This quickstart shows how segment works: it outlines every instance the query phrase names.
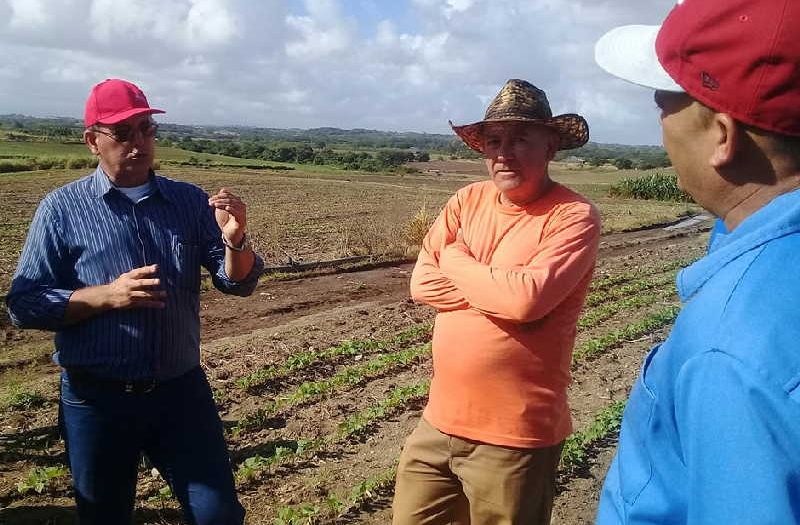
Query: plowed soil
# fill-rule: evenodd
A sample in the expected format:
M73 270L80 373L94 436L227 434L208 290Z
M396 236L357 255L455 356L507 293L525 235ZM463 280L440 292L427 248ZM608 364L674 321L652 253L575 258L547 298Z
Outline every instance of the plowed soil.
M398 343L397 335L433 321L433 311L410 301L407 293L412 262L401 262L370 269L293 279L264 281L250 298L235 298L212 291L203 293L201 306L203 363L218 397L221 414L229 430L229 443L243 504L248 509L248 523L341 523L390 524L391 483L378 483L380 476L389 477L404 440L419 419L425 396L407 400L374 418L357 433L342 435L342 424L350 417L377 405L399 387L418 385L431 375L429 354L378 370L304 399L291 398L303 384L329 380L364 364L425 343L430 335L426 328ZM43 406L4 411L0 437L0 523L74 523L74 505L67 475L46 483L39 495L34 489L23 495L16 488L36 466L64 465L63 447L56 433L57 369L49 361L50 335L39 332L20 332L5 324L1 328L9 352L0 357L0 380L23 377L37 381L37 391L46 393ZM596 279L618 276L621 298L635 294L622 287L647 278L670 277L676 270L663 270L669 262L695 259L703 252L710 223L706 219L693 226L668 230L660 227L603 236ZM593 358L576 362L569 394L576 431L586 427L597 413L612 402L626 399L646 349L666 335L668 326L623 341ZM572 525L592 522L602 478L613 455L616 437L612 434L587 449L588 459L580 467L562 471L553 522ZM145 467L141 468L136 523L182 523L174 499L157 496L164 483ZM625 326L676 301L670 285L652 285L662 296L650 304L618 311L596 325L580 330L577 345ZM381 342L352 353L328 354L246 390L240 381L266 368L285 366L291 358L338 347L347 340ZM246 459L271 457L277 448L294 453L299 445L301 454L243 472ZM328 440L311 452L302 453L303 445L324 436ZM620 300L611 297L594 308Z

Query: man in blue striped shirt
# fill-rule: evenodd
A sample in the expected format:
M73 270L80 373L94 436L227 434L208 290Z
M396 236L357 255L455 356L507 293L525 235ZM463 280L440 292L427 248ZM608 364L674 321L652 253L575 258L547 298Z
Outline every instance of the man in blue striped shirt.
M6 302L12 319L18 327L55 330L55 360L62 368L60 413L81 524L130 524L134 504L138 458L143 451L166 479L182 506L189 524L242 524L245 512L238 502L221 423L208 382L199 364L199 314L200 266L207 268L218 290L241 296L252 294L264 265L246 240L246 205L226 188L209 198L199 187L158 176L152 170L157 125L150 115L164 112L150 107L142 91L129 82L112 78L94 86L86 104L84 141L100 163L94 173L47 194L35 213Z

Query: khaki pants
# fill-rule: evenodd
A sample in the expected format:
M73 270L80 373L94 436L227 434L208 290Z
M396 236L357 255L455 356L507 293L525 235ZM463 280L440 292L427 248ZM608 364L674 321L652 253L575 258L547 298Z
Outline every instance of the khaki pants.
M393 506L393 525L549 525L555 486L555 476L563 444L539 449L518 449L484 444L443 434L422 419L406 442L399 461Z

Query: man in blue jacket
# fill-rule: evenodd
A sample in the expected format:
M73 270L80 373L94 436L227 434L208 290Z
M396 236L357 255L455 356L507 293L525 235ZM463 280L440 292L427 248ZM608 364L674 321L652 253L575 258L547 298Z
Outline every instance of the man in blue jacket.
M723 220L726 231L717 234L707 256L679 273L677 290L685 306L667 340L648 354L625 410L617 454L606 477L597 518L599 524L800 524L800 266L793 263L800 254L800 32L800 3L796 0L682 0L676 5L661 26L628 26L612 30L599 41L594 54L599 65L616 76L655 89L655 100L661 112L664 145L676 170L680 186L697 202Z
M74 484L80 524L129 524L135 500L138 458L143 451L169 483L190 524L241 525L245 513L237 499L221 423L207 380L200 366L199 343L200 266L208 268L215 286L225 293L245 296L253 292L264 263L250 248L246 236L246 205L225 188L209 198L199 187L158 176L152 171L157 125L150 115L164 112L150 107L141 89L128 82L113 78L94 86L86 103L84 141L100 163L94 173L47 194L35 213L7 299L9 314L17 327L55 330L55 362L62 367L60 418Z

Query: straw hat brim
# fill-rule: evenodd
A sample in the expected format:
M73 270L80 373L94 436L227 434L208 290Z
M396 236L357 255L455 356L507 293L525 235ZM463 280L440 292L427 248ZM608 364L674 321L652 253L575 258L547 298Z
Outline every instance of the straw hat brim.
M475 123L459 126L454 125L451 120L449 123L454 132L472 149L483 154L482 146L483 142L482 136L483 125L492 122L527 122L545 126L555 130L560 138L559 150L564 150L577 148L587 143L589 138L589 129L588 124L582 116L575 114L563 114L548 119L512 118L483 120Z

